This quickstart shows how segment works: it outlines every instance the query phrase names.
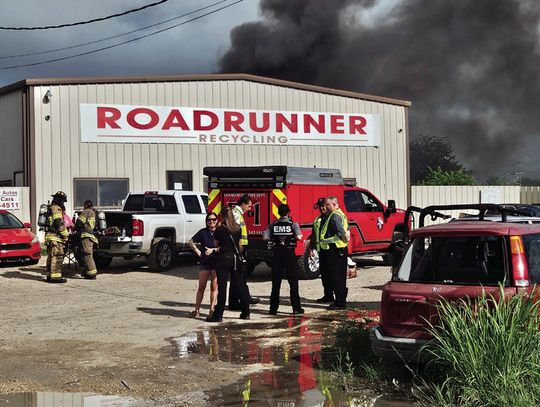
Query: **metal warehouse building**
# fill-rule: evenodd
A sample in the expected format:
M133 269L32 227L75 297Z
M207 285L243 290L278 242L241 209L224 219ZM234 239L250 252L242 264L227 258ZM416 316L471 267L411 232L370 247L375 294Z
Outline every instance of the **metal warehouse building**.
M408 110L411 102L242 74L218 74L162 77L68 78L28 79L0 89L0 182L2 186L29 186L30 217L35 222L39 205L49 200L52 193L60 189L68 194L67 209L69 213L81 207L84 200L91 199L100 208L119 208L127 191L169 189L204 190L203 166L222 166L283 165L340 169L344 178L369 189L383 200L395 199L398 206L405 207L409 201L408 158Z

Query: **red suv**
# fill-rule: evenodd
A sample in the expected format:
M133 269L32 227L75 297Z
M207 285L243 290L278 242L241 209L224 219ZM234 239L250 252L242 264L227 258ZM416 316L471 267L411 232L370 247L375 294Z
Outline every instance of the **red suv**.
M18 263L37 264L41 256L41 250L39 240L36 235L29 230L30 224L21 222L15 215L5 210L0 210L0 263L4 263L11 262Z
M493 205L463 205L433 206L420 210L420 227L410 233L407 246L401 254L398 267L394 268L392 279L383 288L381 302L381 315L380 324L371 330L372 349L384 359L409 362L422 360L422 354L417 351L430 339L427 332L428 322L433 323L437 321L436 305L439 300L444 299L451 302L468 297L475 297L484 292L499 298L499 284L504 284L505 296L511 296L522 290L531 290L534 285L540 282L540 224L530 224L514 223L507 218L506 214L519 215L516 211ZM425 216L447 218L439 211L477 209L480 214L473 220L458 220L423 227ZM500 222L484 220L485 212L498 210L502 217ZM518 217L511 216L512 221Z

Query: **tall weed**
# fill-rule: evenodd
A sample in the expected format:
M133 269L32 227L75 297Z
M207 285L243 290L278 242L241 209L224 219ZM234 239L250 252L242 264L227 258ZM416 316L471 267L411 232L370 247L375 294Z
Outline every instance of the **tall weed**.
M502 286L497 298L484 294L477 298L463 300L458 304L443 300L438 304L439 322L429 328L434 339L423 351L428 352L431 360L423 380L425 385L419 391L421 400L426 403L442 406L519 406L540 405L540 365L539 302L522 295L516 295L506 300Z

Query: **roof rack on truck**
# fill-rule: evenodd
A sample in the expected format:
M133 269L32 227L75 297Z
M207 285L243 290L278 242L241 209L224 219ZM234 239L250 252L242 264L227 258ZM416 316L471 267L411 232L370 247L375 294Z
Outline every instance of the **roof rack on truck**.
M315 168L292 167L286 166L261 166L259 167L205 167L203 171L204 175L208 176L210 185L213 188L228 186L270 187L281 188L287 185L301 184L306 185L344 185L340 169Z

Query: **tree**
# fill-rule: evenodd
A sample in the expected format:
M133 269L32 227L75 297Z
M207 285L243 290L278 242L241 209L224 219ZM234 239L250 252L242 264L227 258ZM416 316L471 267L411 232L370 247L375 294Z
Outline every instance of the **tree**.
M435 169L429 168L428 175L422 180L421 184L424 185L477 185L477 181L467 170L461 169L454 171L446 171L441 169L441 166Z
M466 171L466 169L456 160L453 148L448 139L432 136L428 136L420 135L410 143L410 157L411 183L416 184L425 179L432 168L439 168L445 172L452 172L461 170Z

